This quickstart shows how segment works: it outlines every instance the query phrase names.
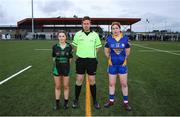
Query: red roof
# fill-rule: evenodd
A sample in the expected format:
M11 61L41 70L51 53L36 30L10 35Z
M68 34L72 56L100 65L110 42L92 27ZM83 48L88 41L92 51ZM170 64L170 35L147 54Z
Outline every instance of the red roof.
M81 23L82 18L34 18L34 24L37 25L80 25ZM140 18L91 18L92 24L95 25L109 25L113 22L115 21L119 22L123 25L131 25L141 20ZM18 27L20 26L24 26L31 25L32 20L31 18L27 18L22 20L17 23Z

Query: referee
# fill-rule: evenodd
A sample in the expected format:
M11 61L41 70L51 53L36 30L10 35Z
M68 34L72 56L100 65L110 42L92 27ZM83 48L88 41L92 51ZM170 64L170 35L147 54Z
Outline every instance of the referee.
M97 61L97 53L98 49L102 46L101 43L100 39L98 34L90 29L91 25L91 20L89 16L85 16L82 20L82 25L83 29L77 32L74 37L72 44L73 45L77 48L76 53L77 57L76 62L76 75L75 94L75 99L74 99L72 107L75 108L79 107L79 96L81 91L82 83L83 82L85 73L89 74L88 75L88 78L90 82L90 90L93 98L93 102L94 106L96 109L100 109L100 105L98 103L96 99L96 87L95 78L97 67L98 62Z

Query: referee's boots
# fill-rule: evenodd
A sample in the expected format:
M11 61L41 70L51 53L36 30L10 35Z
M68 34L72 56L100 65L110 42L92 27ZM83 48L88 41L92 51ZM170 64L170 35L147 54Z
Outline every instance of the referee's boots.
M72 108L78 108L79 107L79 103L78 100L74 100L72 106Z
M100 109L101 108L98 102L96 100L94 103L94 106L96 109Z

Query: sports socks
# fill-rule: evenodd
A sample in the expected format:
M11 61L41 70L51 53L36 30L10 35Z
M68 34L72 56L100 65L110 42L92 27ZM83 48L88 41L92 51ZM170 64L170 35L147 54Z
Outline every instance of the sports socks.
M113 95L109 94L109 101L114 102L114 97L115 97L114 93Z
M56 106L60 106L59 105L60 100L58 99L56 99Z
M78 100L79 100L79 97L81 90L82 85L78 86L79 85L75 85L75 99Z
M128 103L128 96L123 96L124 103Z
M68 103L68 99L64 99L64 104L67 105Z
M96 84L92 85L90 85L90 88L91 94L93 98L93 102L96 103Z

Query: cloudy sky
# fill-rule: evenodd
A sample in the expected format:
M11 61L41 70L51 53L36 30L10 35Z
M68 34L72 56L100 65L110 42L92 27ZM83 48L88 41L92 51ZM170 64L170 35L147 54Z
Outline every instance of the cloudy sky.
M71 16L76 15L79 17L87 16L87 15L91 17L97 17L126 18L141 18L140 22L133 25L133 27L132 27L134 31L149 31L154 29L165 30L163 29L174 31L180 31L180 0L34 0L34 17L56 17L60 16L65 17L73 17ZM25 18L31 17L31 0L0 0L0 25L16 25L17 21L21 20ZM149 23L146 22L146 19L148 19Z

